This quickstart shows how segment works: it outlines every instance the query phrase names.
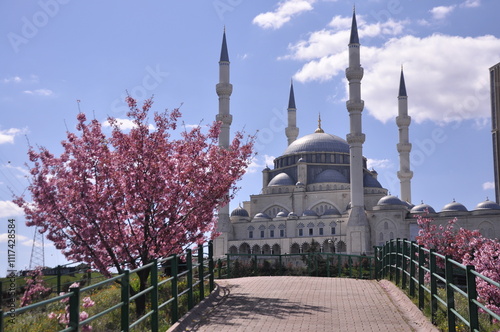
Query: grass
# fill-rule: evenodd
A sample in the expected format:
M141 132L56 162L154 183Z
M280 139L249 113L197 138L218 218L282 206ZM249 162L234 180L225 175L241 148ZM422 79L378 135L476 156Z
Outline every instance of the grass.
M3 322L7 331L19 332L32 331L56 331L64 329L65 325L58 323L57 319L49 319L48 315L52 312L56 314L65 314L65 303L56 302L48 305L31 310L16 317L16 321L14 325ZM121 296L121 286L116 283L110 283L109 285L95 289L90 293L81 294L81 298L89 296L96 304L89 308L80 307L80 311L86 311L91 317L119 303ZM119 331L121 322L121 309L115 309L109 313L98 318L90 323L94 331ZM171 305L167 305L159 310L159 329L165 331L170 327L171 321ZM171 285L169 281L159 287L159 304L167 301L171 296ZM187 293L179 298L179 318L188 311L187 302ZM135 328L136 331L147 331L151 320L147 319ZM136 320L135 311L135 305L132 301L130 308L129 322L130 324ZM180 281L178 284L179 293L186 289L187 285L186 281ZM196 288L194 291L195 303L201 301L199 292ZM205 293L203 297L207 296L209 293L208 281L205 286ZM138 283L137 276L131 276L131 283ZM148 298L147 308L146 311L150 311L151 305Z

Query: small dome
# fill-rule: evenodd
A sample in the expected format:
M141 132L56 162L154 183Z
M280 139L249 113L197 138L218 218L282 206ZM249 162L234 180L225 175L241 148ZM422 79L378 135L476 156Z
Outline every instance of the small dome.
M301 182L297 182L296 185L297 186L306 186Z
M292 212L291 211L288 215L288 219L298 219L298 215L296 213Z
M302 216L318 216L316 212L312 210L304 210Z
M452 200L454 201L448 204L447 204L443 207L441 212L466 212L468 211L466 207L460 203L459 203L454 200Z
M313 133L296 140L290 144L284 152L282 156L293 154L307 152L338 152L349 153L349 144L343 139L337 136L325 133Z
M282 211L281 211L275 216L280 217L287 217L287 216L286 212Z
M281 186L294 185L294 182L288 174L284 173L280 173L274 177L273 178L269 183L268 186Z
M258 213L253 217L256 218L267 219L271 219L267 214L260 212L262 213Z
M233 217L249 217L249 212L240 206L237 207L237 208L232 211L230 216Z
M316 176L316 177L312 183L336 182L347 183L348 183L348 181L345 176L338 171L336 170L331 169L327 169Z
M324 216L331 215L341 215L341 214L338 210L337 208L333 207L328 209L324 212L323 216L324 214Z
M366 173L365 172L363 179L363 183L364 187L381 188L382 188L381 184L378 181L372 174Z
M490 201L488 199L485 201L480 203L476 206L474 210L484 210L488 209L493 210L500 210L500 204L499 206L496 202Z
M392 195L388 195L383 197L378 201L377 205L381 206L384 205L406 205L405 203L401 201L398 197Z
M422 213L426 212L426 210L430 213L436 213L435 211L430 205L422 203L413 207L410 212L411 213Z

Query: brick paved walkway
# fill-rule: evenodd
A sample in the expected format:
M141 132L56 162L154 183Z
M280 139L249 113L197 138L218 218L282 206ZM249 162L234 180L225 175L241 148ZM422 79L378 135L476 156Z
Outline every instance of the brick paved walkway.
M219 288L211 297L189 313L178 323L171 328L168 332L189 331L237 332L242 331L256 332L333 331L371 331L376 332L437 331L405 295L398 288L387 281L363 280L336 278L298 277L248 277L217 281Z

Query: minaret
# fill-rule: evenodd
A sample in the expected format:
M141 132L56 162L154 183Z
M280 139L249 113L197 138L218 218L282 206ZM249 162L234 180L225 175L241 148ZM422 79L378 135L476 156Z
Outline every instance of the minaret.
M400 192L402 200L411 203L411 180L413 176L413 173L410 169L410 153L412 146L409 140L409 126L411 122L411 118L408 114L408 108L407 95L404 78L403 67L401 67L401 71L398 100L398 115L396 118L396 122L399 129L399 142L397 145L397 150L399 154L400 168L397 175L400 180Z
M370 229L364 208L363 159L362 147L365 140L365 136L362 131L362 113L364 106L364 102L361 98L361 80L364 73L360 63L360 47L355 12L353 11L352 23L349 46L349 66L346 70L346 77L349 83L349 99L346 104L350 119L350 132L347 136L347 141L350 147L350 182L351 206L347 228L348 244L348 251L352 253L366 253L371 251L370 238Z
M219 98L219 112L216 117L216 120L222 122L221 129L219 136L219 147L229 148L230 130L230 126L232 122L232 116L230 113L230 98L232 91L232 84L230 84L230 65L226 41L226 34L224 29L219 66L219 82L216 86L216 92ZM218 210L218 218L217 231L222 234L215 240L215 252L216 256L221 256L228 252L227 243L230 227L229 203Z
M291 82L289 100L287 112L288 114L288 127L285 128L285 133L287 137L288 142L288 146L289 145L294 141L296 140L298 136L299 130L296 126L296 110L294 94L293 85L293 81Z

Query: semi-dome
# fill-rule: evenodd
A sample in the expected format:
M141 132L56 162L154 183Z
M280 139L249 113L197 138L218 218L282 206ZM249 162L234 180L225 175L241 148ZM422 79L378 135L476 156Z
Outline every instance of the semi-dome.
M267 215L267 214L260 212L262 213L258 213L253 217L255 218L266 219L270 219L272 218Z
M467 208L464 205L453 200L454 201L448 204L447 204L443 207L441 212L468 212Z
M398 197L392 195L388 195L383 197L378 201L377 205L381 206L394 205L405 205L405 206L407 205L398 198Z
M237 207L237 208L232 211L230 216L233 217L249 217L249 212L240 206Z
M336 215L341 215L341 214L338 210L337 208L333 207L332 207L328 209L324 212L323 216Z
M365 172L363 179L363 183L364 187L381 188L382 188L381 184L378 181L373 175L366 173Z
M287 155L299 153L310 152L338 152L349 153L349 146L347 142L343 139L337 136L330 134L318 132L318 133L309 134L301 138L296 140L290 144L284 152L283 155Z
M487 200L480 203L476 206L474 210L500 210L500 205L495 202Z
M318 216L316 212L312 210L304 210L302 216Z
M283 211L279 211L281 212L278 212L276 216L279 217L287 217L287 213Z
M268 186L279 186L294 185L295 182L294 182L288 174L284 173L280 173L274 177L273 178L269 183Z
M424 203L423 203L413 207L410 212L411 213L423 213L427 211L430 213L436 213L434 209L429 205Z
M348 181L345 176L338 171L336 170L331 169L327 169L316 176L312 183L336 182L344 183L348 183Z

